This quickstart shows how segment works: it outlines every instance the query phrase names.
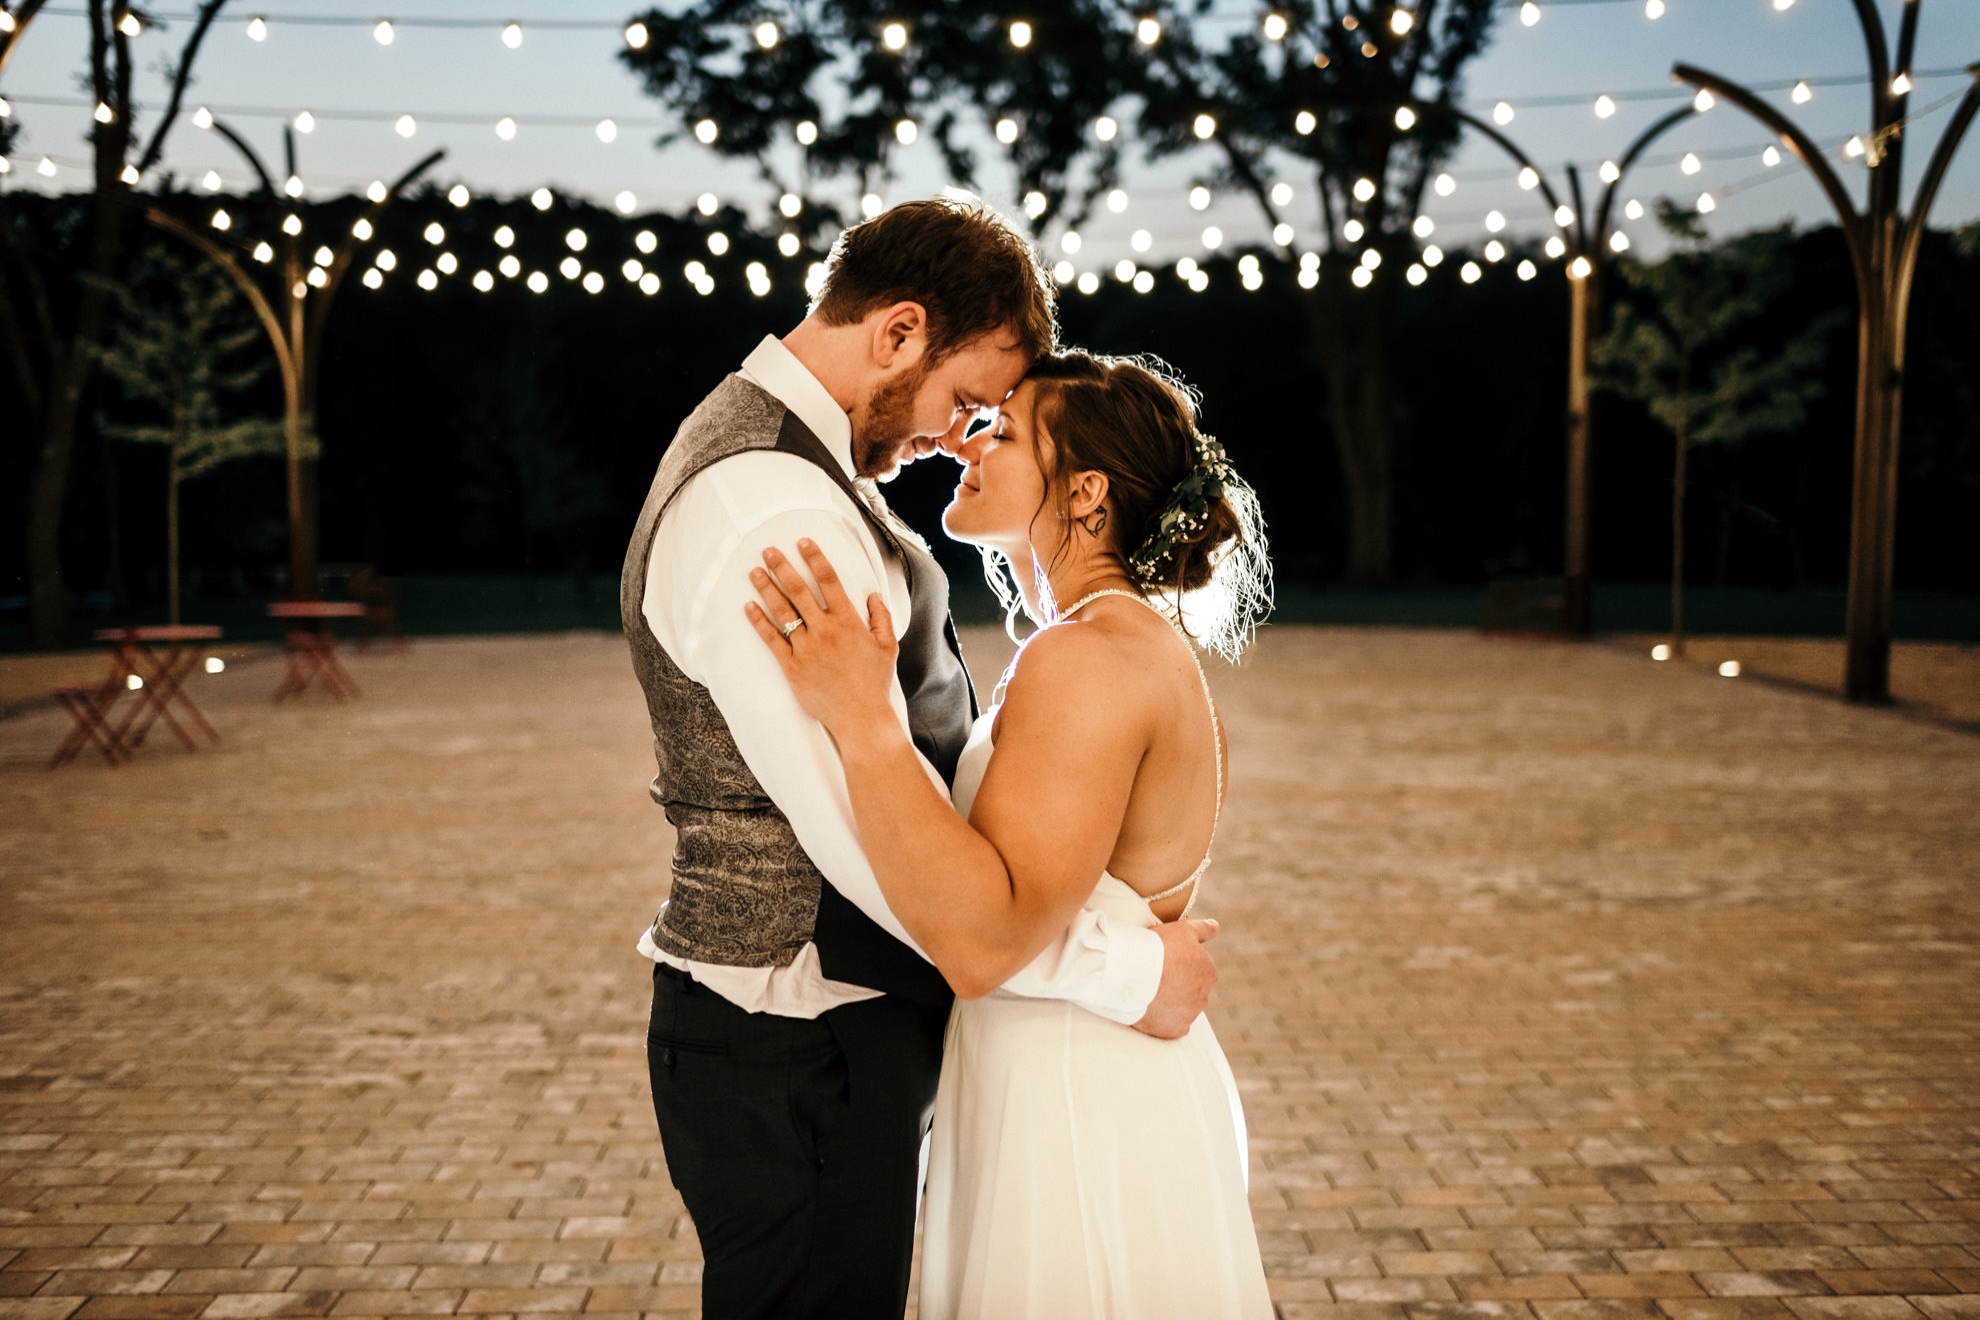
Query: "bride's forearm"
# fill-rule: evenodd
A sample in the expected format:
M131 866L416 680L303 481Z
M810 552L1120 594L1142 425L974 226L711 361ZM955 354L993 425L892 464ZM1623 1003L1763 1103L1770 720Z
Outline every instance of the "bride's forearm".
M895 719L860 722L851 730L835 732L861 840L888 905L961 997L975 997L994 989L1036 954L1007 864L994 845L975 830L931 780L913 746Z

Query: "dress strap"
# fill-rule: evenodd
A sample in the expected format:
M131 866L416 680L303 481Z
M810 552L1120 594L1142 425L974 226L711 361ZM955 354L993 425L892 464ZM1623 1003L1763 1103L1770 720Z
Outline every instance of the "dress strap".
M1221 809L1225 794L1225 767L1223 741L1207 676L1193 645L1189 645L1189 652L1197 671L1209 714L1216 766L1217 788L1213 816L1212 845L1221 819ZM1067 619L1095 600L1108 596L1117 596L1140 602L1158 615L1181 635L1181 629L1157 606L1140 593L1110 588L1089 593L1058 614L1058 620ZM1154 903L1192 889L1207 871L1212 857L1207 853L1185 880L1157 893L1142 896L1145 902ZM1187 917L1198 895L1193 891L1182 915ZM1183 639L1187 645L1189 640L1185 634Z

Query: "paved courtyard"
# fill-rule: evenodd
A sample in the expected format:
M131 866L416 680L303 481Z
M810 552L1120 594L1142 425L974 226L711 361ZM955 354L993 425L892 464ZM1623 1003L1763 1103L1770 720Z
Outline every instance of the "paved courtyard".
M1917 720L1595 647L1490 640L1459 633L1274 628L1243 669L1213 676L1234 745L1233 797L1203 907L1224 922L1215 1015L1244 1092L1252 1130L1252 1194L1274 1294L1284 1318L1980 1317L1980 738ZM157 734L130 767L40 768L63 728L51 710L0 721L0 1318L696 1314L698 1248L666 1175L645 1092L641 1034L649 984L631 944L660 897L669 831L643 793L651 768L639 698L618 639L592 635L420 642L409 653L354 659L362 702L268 704L278 667L242 664L193 688L226 742L191 756ZM990 674L1006 649L994 633L968 640Z

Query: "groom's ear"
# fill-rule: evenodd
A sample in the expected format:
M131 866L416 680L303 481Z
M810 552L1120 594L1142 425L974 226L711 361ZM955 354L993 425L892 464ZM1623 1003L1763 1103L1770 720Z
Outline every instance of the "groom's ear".
M903 301L881 310L873 315L871 350L875 365L884 371L913 366L926 351L927 315L922 305L911 301Z

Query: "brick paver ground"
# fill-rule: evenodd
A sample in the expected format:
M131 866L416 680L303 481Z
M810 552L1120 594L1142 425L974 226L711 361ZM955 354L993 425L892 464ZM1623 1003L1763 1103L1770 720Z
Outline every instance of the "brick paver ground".
M1216 1015L1251 1117L1254 1204L1281 1315L1295 1317L1932 1317L1980 1317L1980 740L1929 724L1595 648L1489 641L1460 633L1273 629L1246 668L1214 679L1235 746L1233 797L1204 908L1225 920ZM126 768L39 768L62 729L46 711L0 725L0 1318L694 1313L698 1256L651 1128L640 1039L648 982L630 944L658 894L668 831L642 792L650 768L638 697L617 639L586 636L438 642L354 663L365 700L269 707L267 666L198 680L225 746L192 756L159 742ZM970 638L994 673L997 638Z

